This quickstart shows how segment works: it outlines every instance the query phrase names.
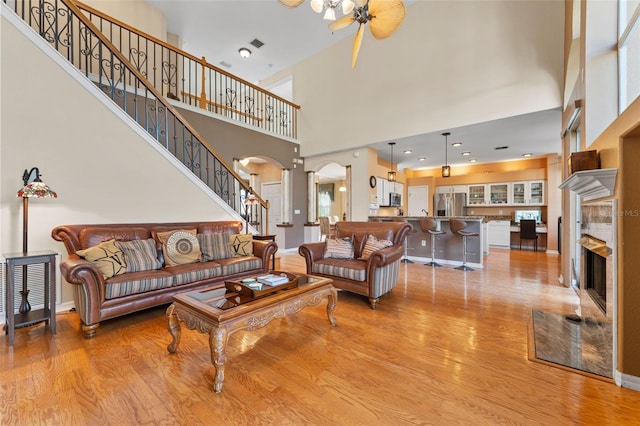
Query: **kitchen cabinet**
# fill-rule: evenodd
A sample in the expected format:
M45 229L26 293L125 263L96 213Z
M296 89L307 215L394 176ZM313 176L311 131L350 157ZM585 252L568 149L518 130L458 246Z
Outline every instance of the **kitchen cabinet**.
M493 247L510 248L511 233L510 232L510 221L506 220L497 220L493 221L488 221L488 244Z
M436 186L435 191L436 194L445 193L466 193L467 191L467 186L465 185L443 185L445 186L439 185L441 186Z
M489 198L489 205L507 205L510 199L509 194L509 183L498 183L494 184L488 184Z
M468 185L467 190L467 205L476 205L478 206L486 204L486 184L477 184L475 185Z
M512 185L512 190L511 205L545 205L545 188L544 181L540 180L541 181L532 181L514 182Z
M379 206L389 206L389 191L388 187L389 183L386 178L377 177L377 183L376 187L377 191L377 197Z

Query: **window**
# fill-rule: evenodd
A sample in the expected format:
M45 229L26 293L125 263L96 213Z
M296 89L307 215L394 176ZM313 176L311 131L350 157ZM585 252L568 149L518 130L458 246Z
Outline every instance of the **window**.
M622 113L640 94L640 28L640 0L619 0L619 31L618 44L619 76L619 90L620 108L619 113Z

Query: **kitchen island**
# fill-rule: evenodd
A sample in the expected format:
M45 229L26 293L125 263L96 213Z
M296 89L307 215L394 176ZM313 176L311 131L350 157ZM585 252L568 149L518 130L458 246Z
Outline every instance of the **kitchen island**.
M458 266L462 263L463 255L463 238L451 232L449 224L451 219L459 219L467 222L466 230L479 233L480 237L467 237L467 263L473 267L483 267L483 249L486 236L483 224L484 216L370 216L368 220L385 221L406 221L412 225L413 230L407 238L407 248L406 253L409 258L418 261L431 261L431 234L421 231L419 219L430 218L436 220L439 229L447 233L436 236L436 251L435 258L438 263Z

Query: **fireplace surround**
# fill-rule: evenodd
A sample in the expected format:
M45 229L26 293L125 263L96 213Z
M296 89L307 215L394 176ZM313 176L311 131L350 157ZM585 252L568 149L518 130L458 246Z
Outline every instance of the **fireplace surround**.
M606 322L613 322L613 312L616 240L615 229L616 224L615 217L616 212L614 200L596 203L586 203L581 206L581 237L579 242L582 247L580 270L580 314L583 318Z

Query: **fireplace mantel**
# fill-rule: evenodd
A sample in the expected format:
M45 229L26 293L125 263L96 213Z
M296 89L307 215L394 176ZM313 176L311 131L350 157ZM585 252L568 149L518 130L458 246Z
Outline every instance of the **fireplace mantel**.
M617 168L609 168L605 169L601 169L585 170L576 172L559 185L559 189L568 189L575 192L582 197L586 201L592 200L613 195L614 191Z

